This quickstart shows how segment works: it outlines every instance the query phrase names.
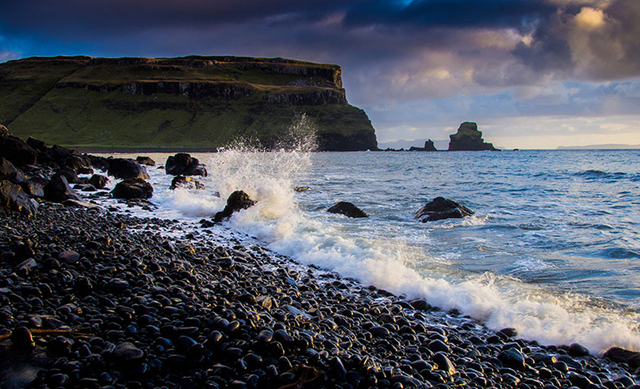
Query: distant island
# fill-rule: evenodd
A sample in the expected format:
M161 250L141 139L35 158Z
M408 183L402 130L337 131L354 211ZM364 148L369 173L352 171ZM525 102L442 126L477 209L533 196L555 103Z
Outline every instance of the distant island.
M14 135L25 138L32 136L50 144L97 149L213 149L226 146L239 138L251 140L266 148L278 148L292 136L310 134L316 135L318 150L343 151L377 150L376 133L365 111L348 104L342 83L340 66L278 58L224 57L193 56L176 58L98 58L78 56L74 57L36 57L0 63L0 124L10 127Z
M403 140L394 142L381 143L379 148L389 151L417 151L445 151L444 148L448 148L447 151L501 151L494 147L492 143L486 143L482 137L482 132L478 130L477 123L471 122L463 122L459 127L455 134L450 135L450 141L440 140L432 141L431 139L407 141ZM424 142L424 146L417 146L416 144Z

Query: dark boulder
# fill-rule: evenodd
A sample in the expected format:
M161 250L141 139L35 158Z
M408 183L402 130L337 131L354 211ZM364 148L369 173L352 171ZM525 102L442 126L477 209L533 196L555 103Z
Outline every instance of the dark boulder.
M108 181L108 177L104 176L105 175L93 174L89 180L89 183L95 187L97 189L104 189Z
M74 183L79 183L79 179L75 170L71 168L66 167L58 170L58 173L64 176L69 184Z
M12 162L15 166L20 167L36 164L38 154L36 150L20 139L12 136L7 136L5 137L0 137L0 155Z
M353 204L348 202L339 202L328 209L327 212L344 215L350 218L366 218L369 216L365 212Z
M251 199L248 194L243 191L234 191L229 197L226 205L223 211L217 213L214 217L214 222L221 222L226 219L227 219L235 212L244 209L246 209L256 204L256 202Z
M0 208L7 210L19 212L30 216L36 213L38 204L25 193L20 186L7 180L0 180Z
M192 178L193 177L176 176L172 181L169 189L174 190L178 188L191 189L205 189L205 186L200 182Z
M89 158L86 156L75 155L70 157L65 160L62 166L73 169L79 174L92 174L93 172Z
M43 198L45 197L44 188L49 182L49 180L43 177L37 176L31 176L25 181L20 184L26 194L30 195L32 197Z
M48 149L45 143L45 142L35 138L29 137L28 138L26 142L26 143L39 153L45 153Z
M199 160L185 153L179 153L168 158L165 164L165 170L166 174L177 175L192 176L197 175L205 177L207 176L207 171L205 165L199 163Z
M64 175L60 173L56 173L51 179L48 184L45 185L44 189L45 199L49 201L56 202L60 203L68 199L79 199L77 195L73 191L69 185L68 181Z
M640 373L640 353L627 350L617 347L613 347L608 350L603 356L607 359L620 363L626 363L631 369L634 374Z
M107 171L109 167L110 161L113 158L107 158L98 156L90 155L86 155L89 159L91 166L96 169L103 171Z
M26 177L22 171L18 169L8 160L0 156L0 179L5 179L10 181L13 183L18 184L26 181Z
M153 193L153 188L151 184L141 178L130 178L132 179L127 179L117 184L111 193L114 198L129 199L147 199L152 197Z
M491 143L484 142L482 136L482 132L477 129L477 124L472 122L463 122L460 126L455 134L450 135L449 151L482 151L484 150L497 151Z
M147 156L138 156L136 159L137 162L142 165L153 166L157 165L156 164L156 162L151 158Z
M107 174L116 178L126 180L135 178L139 178L143 180L149 179L149 176L145 168L133 159L114 158L109 161L109 166L107 172Z
M434 221L451 218L462 218L466 216L470 216L474 214L474 212L468 208L452 200L441 197L437 197L419 209L413 216L415 219L419 219L423 222Z

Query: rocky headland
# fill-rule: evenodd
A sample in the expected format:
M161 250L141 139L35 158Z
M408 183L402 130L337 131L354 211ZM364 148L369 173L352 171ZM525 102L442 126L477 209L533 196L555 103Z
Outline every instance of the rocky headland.
M76 57L36 57L0 63L0 123L10 127L15 134L23 138L33 136L47 143L91 149L125 149L129 148L163 150L213 150L241 139L250 140L265 148L290 147L302 137L314 136L318 150L344 151L378 149L375 132L365 112L348 104L342 83L341 69L338 65L321 64L278 58L214 57L195 56L176 58L98 58L80 56Z
M485 142L482 137L482 132L477 129L477 124L472 122L463 122L460 126L455 134L450 135L449 151L483 151L487 150L492 151L498 151L493 145L494 144Z

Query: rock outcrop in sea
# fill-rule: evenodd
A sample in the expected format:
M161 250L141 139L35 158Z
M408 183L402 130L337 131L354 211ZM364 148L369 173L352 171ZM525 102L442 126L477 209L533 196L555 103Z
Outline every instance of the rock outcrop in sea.
M475 213L468 208L452 200L441 197L437 197L432 200L416 211L413 217L423 222L435 221L452 218L461 218L472 215Z
M14 134L23 138L33 136L47 143L95 149L136 147L175 152L187 149L214 150L242 138L251 140L265 148L282 148L290 137L313 136L320 151L363 151L377 149L376 133L365 111L348 104L342 82L340 66L277 58L261 58L222 56L193 56L177 58L98 58L79 56L75 57L34 57L0 63L0 123L10 127Z
M472 122L463 122L460 126L455 134L450 135L449 151L485 151L483 150L497 151L493 145L493 144L485 142L482 137L482 132L477 129L477 124Z
M429 140L425 141L425 144L423 148L415 147L414 146L410 147L409 151L428 151L426 152L438 151L435 147L434 143L431 139L427 139Z
M340 214L346 216L350 218L367 218L368 216L366 212L356 206L352 203L348 202L338 202L327 210L327 212L336 214Z

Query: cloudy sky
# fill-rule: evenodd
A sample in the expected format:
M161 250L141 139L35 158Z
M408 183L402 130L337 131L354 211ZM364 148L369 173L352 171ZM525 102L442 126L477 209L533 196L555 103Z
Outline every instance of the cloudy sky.
M400 139L445 139L464 121L477 121L487 141L508 148L554 148L558 146L619 143L640 145L640 0L235 0L9 0L0 2L0 62L24 57L66 55L167 57L197 54L280 57L339 64L343 69L343 80L350 103L366 110L382 143Z

